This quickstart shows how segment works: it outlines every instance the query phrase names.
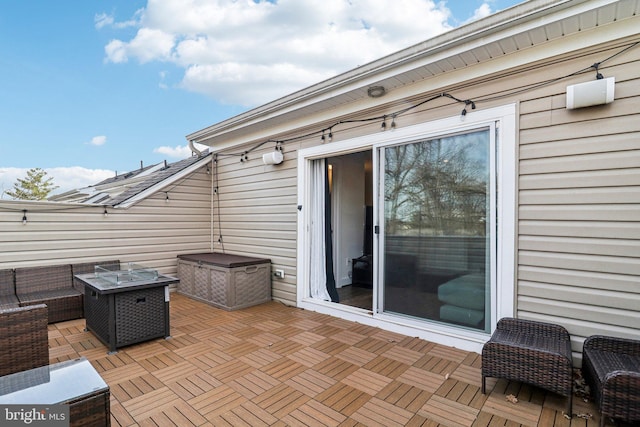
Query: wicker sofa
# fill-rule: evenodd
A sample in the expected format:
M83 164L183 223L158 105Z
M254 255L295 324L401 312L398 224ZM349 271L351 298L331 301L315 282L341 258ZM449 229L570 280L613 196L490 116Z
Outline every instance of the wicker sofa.
M67 320L82 318L84 314L84 306L83 297L84 289L75 279L73 275L93 272L96 265L105 265L110 269L118 269L120 265L119 260L102 261L72 264L26 267L0 270L0 308L46 304L48 308L48 316L49 324Z
M49 365L48 334L47 324L48 324L47 306L42 304L23 307L0 308L0 376L6 375L38 367Z
M584 377L591 389L593 398L601 412L600 427L604 426L605 419L609 417L631 423L640 423L640 341L599 335L586 338L583 347L583 364L582 369Z
M572 408L573 367L569 333L564 327L553 324L528 320L509 318L503 318L498 321L496 329L487 343L482 348L482 393L486 393L486 377L503 378L527 383L559 394L568 397L566 414L571 414Z

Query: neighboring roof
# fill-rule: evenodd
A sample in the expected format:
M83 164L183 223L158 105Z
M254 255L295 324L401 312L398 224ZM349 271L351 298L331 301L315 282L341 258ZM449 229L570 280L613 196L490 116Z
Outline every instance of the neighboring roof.
M455 84L461 78L456 72L474 67L485 75L547 57L564 53L555 41L570 40L573 49L585 48L603 41L593 38L594 30L616 22L616 37L637 35L639 0L530 0L469 24L462 26L423 42L228 119L187 135L187 140L214 147L217 151L264 137L265 132L276 133L314 126L320 121L376 107L383 103L401 102L412 94L410 89L423 81L427 88L431 79L440 78L439 83ZM367 97L367 89L375 85L385 86L387 93L383 98L372 99ZM529 56L512 54L533 51ZM480 77L467 75L466 78Z
M84 204L101 205L125 208L174 183L183 177L209 163L211 159L211 153L206 151L199 155L195 155L183 160L172 163L163 162L109 178L91 186L74 190L50 197L49 201L80 203Z

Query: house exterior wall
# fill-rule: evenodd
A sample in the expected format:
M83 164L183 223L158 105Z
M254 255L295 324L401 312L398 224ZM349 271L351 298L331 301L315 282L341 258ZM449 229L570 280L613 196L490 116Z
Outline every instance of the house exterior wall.
M127 209L107 208L108 216L104 216L104 207L47 202L0 201L0 269L42 265L67 264L113 259L118 259L122 262L135 262L158 269L162 274L177 275L177 254L210 251L211 205L211 176L201 170ZM27 224L22 224L23 209L27 209ZM165 190L170 195L167 203Z
M451 85L439 85L452 77L445 76L404 88L413 96L395 104L383 104L377 109L340 115L346 108L336 108L335 115L313 126L296 127L297 123L290 123L291 133L259 136L265 140L269 138L283 140L316 131L339 120L371 117L391 113L438 92L447 92L464 99L477 99L503 94L500 98L478 104L478 110L517 102L519 110L517 204L516 264L516 313L518 317L554 322L566 326L572 335L574 351L578 354L584 337L598 332L640 338L640 135L640 48L632 49L602 64L599 72L616 78L615 102L608 105L569 111L565 109L566 85L594 80L595 70L535 88L530 86L581 70L618 52L635 40L627 39L573 51L567 46L566 53L487 75L477 70L467 70L476 78ZM219 154L217 182L219 193L213 217L223 234L224 249L229 252L271 258L274 266L285 270L285 280L273 279L273 298L287 304L296 305L296 204L297 150L321 144L317 135L284 144L284 164L268 166L262 164L261 155L275 149L270 143L248 154L248 160L241 162L238 157ZM395 119L399 127L459 115L463 106L441 98ZM360 136L380 132L380 122L343 124L333 129L333 144ZM257 139L227 151L237 153L256 145Z

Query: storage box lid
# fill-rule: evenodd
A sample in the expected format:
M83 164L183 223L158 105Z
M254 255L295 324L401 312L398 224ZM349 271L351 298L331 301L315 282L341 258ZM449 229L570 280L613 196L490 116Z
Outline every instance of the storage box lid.
M221 267L232 268L252 265L257 264L270 263L271 259L264 259L230 254L218 253L199 253L197 254L186 254L178 255L178 258L186 261L197 262L205 264L209 264Z

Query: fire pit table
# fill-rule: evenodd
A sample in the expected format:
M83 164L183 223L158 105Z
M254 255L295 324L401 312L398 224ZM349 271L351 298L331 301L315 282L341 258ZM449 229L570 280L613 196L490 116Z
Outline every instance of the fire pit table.
M85 285L84 308L87 330L92 332L108 347L111 354L121 347L161 337L170 338L169 307L169 285L179 282L177 278L158 274L157 270L130 263L126 269L114 271L100 266L95 266L95 273L81 274L74 276Z

